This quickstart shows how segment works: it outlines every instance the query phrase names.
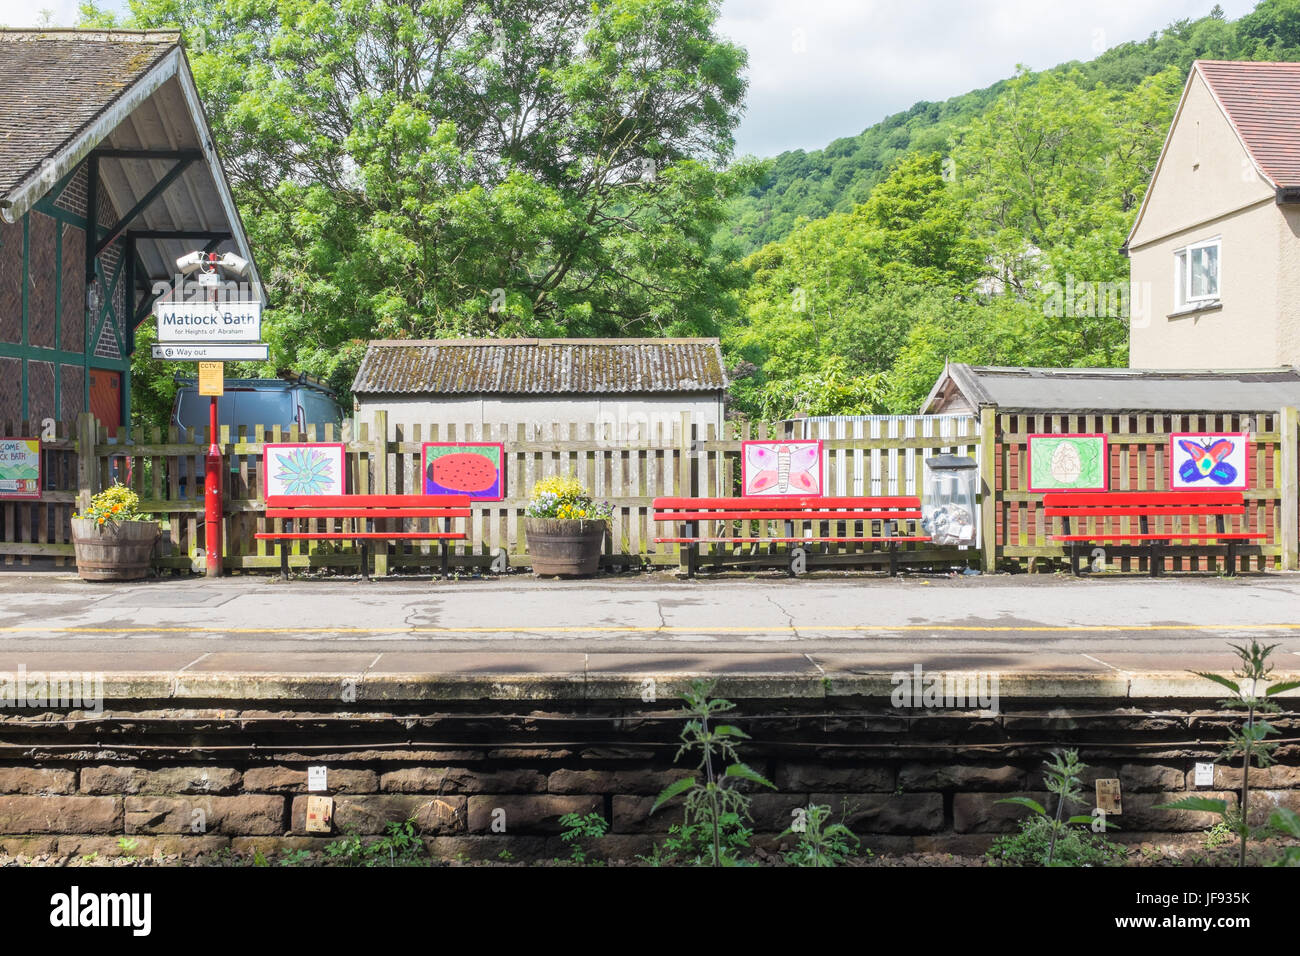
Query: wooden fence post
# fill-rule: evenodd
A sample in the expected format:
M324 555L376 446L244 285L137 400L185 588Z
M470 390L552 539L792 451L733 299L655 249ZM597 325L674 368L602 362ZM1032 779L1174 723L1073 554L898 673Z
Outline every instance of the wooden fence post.
M682 411L679 423L677 485L674 495L686 497L693 495L693 462L691 426L691 412ZM679 564L685 568L689 550L688 546L678 545Z
M371 491L375 494L395 494L395 489L390 484L388 461L388 425L387 410L379 409L374 412L372 427L373 449L371 453L372 477ZM388 570L387 543L376 540L374 559L375 576L380 577L387 576Z
M997 408L984 406L980 411L980 454L979 458L981 538L983 573L994 573L997 568L996 537L997 483L996 430Z
M1282 551L1282 566L1284 570L1300 570L1300 461L1300 410L1295 407L1285 407L1280 410L1279 478L1279 492L1281 497L1279 522L1281 527L1280 540Z
M92 412L81 412L77 418L77 506L80 513L89 508L91 497L100 490L98 486L99 471L95 453L95 447L97 432L97 422Z

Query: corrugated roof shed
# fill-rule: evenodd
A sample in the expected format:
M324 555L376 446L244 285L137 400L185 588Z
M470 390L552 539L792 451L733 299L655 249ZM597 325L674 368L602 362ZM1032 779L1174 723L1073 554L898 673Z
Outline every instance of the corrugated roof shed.
M32 31L0 31L0 195L5 194L40 169L42 161L56 153L117 100L128 88L179 45L179 34L173 31L104 32Z
M1198 60L1194 65L1218 100L1246 148L1273 185L1281 187L1300 185L1300 127L1295 119L1300 113L1300 63Z
M727 381L717 338L641 339L385 340L370 342L352 387L354 394L579 394L701 392L726 389Z
M973 409L992 405L1009 412L1077 413L1098 412L1256 412L1300 405L1300 370L1294 367L1236 371L986 367L952 364L944 370L921 410L928 413L946 405L940 398L953 385Z

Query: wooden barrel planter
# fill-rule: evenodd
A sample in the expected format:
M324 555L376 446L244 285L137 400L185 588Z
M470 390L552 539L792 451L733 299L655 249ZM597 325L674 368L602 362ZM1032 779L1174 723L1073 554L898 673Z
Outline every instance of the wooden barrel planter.
M607 527L605 520L542 518L524 517L527 548L534 574L541 576L585 576L597 573Z
M141 579L148 573L159 530L156 521L126 521L110 522L100 525L92 518L72 518L74 548L79 575L85 581L124 581Z

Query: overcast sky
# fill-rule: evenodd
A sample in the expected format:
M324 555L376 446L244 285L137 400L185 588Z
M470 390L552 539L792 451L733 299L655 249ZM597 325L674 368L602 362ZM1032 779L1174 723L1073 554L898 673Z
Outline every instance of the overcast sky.
M1080 4L1057 0L724 0L720 32L744 46L750 57L748 107L737 137L738 152L769 156L794 148L818 149L838 137L854 135L888 115L904 110L919 100L940 100L988 85L1012 74L1018 62L1036 70L1074 59L1085 60L1118 43L1146 36L1175 20L1204 16L1215 0L1092 0ZM0 0L0 25L32 26L43 8L49 10L56 26L74 25L77 0ZM1228 17L1234 19L1252 10L1255 0L1218 0ZM125 8L120 0L105 5Z

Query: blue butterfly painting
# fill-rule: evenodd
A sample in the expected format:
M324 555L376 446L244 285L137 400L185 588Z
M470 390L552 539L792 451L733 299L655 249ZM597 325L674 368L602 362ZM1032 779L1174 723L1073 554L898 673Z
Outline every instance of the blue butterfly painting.
M1179 469L1179 477L1183 483L1191 484L1205 479L1222 486L1231 485L1236 481L1238 474L1237 468L1226 460L1236 447L1234 442L1225 438L1219 438L1204 445L1194 440L1178 439L1179 446L1191 456Z

